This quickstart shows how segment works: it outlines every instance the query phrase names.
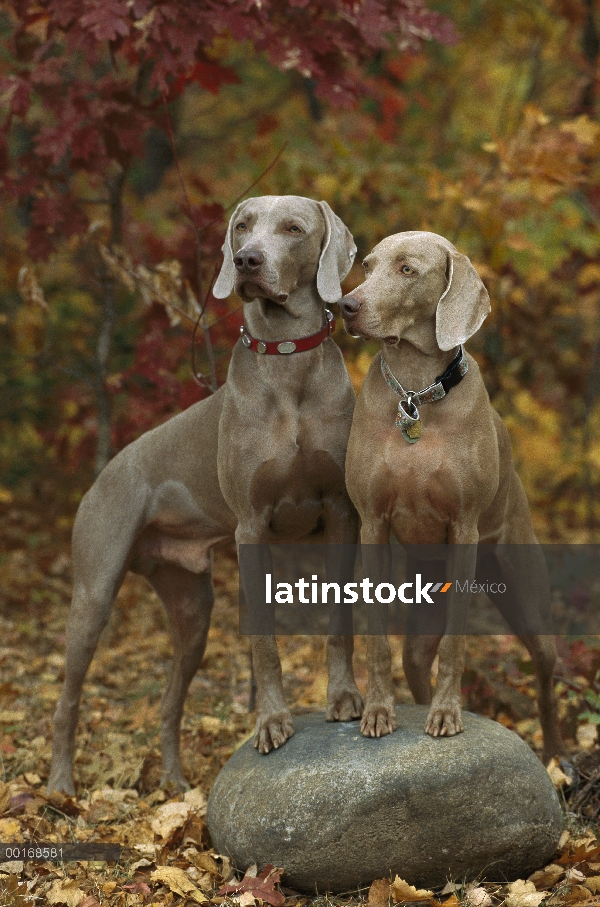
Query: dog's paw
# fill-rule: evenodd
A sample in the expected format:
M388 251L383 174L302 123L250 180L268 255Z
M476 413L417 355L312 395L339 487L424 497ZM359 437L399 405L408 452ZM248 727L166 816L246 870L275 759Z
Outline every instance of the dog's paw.
M381 737L389 734L396 730L397 726L396 712L393 703L390 705L373 703L371 704L367 703L363 712L360 729L362 734L367 737Z
M49 796L53 792L63 793L74 798L76 795L76 789L70 769L63 772L50 773L51 775L47 785L46 792Z
M167 790L181 793L190 790L191 788L190 784L182 773L170 772L163 772L161 779L161 788Z
M353 686L335 692L331 692L328 696L328 705L326 715L326 721L350 721L357 718L360 718L363 712L363 699L357 687Z
M260 753L265 754L282 746L295 732L290 712L286 710L282 712L271 714L262 718L259 716L256 723L253 743Z
M428 715L425 727L425 732L431 736L436 737L450 737L462 732L464 729L460 705L455 704L447 707L438 707L432 706Z

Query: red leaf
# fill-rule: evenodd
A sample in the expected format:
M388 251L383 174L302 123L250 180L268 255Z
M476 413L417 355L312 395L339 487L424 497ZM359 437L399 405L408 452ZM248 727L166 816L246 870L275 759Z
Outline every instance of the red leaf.
M226 884L219 889L217 895L238 894L248 890L255 898L265 901L274 907L282 907L286 897L274 887L279 882L284 869L274 869L273 865L268 863L257 877L245 875L243 879L239 882Z
M82 16L80 21L82 26L91 30L98 41L106 40L111 41L129 34L131 22L127 3L123 0L95 0L95 2L86 4L90 10L86 15Z
M203 88L216 94L223 84L239 84L241 80L235 71L230 67L208 62L201 61L196 63L190 77L191 81L195 81Z

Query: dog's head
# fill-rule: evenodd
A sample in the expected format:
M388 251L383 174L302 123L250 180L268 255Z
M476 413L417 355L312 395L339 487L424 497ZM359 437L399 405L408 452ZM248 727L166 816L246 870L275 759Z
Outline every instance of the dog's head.
M380 340L395 345L402 339L407 340L426 353L432 354L436 349L450 350L464 342L478 330L490 310L489 294L468 258L459 252L448 240L434 233L414 231L396 234L383 239L364 260L365 281L340 302L340 308L348 331L354 335Z
M351 233L325 201L318 202L298 196L264 196L247 200L238 205L230 221L223 249L224 258L222 267L213 289L213 296L224 299L234 290L246 303L255 299L267 299L285 306L288 298L298 288L314 284L323 302L337 302L341 294L340 284L351 268L356 250Z

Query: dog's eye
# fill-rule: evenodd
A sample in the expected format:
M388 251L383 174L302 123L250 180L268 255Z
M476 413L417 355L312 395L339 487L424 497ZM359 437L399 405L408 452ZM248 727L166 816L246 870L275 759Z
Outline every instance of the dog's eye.
M240 232L246 229L246 223L244 222L239 222L235 227L236 231L240 231Z
M401 267L401 273L405 274L406 275L411 275L415 273L414 269L408 265L406 264Z
M300 228L296 225L292 225L288 228L288 232L296 233L300 233L302 232Z
M362 267L363 265L364 272L367 273L369 269L369 265L367 262L363 262Z

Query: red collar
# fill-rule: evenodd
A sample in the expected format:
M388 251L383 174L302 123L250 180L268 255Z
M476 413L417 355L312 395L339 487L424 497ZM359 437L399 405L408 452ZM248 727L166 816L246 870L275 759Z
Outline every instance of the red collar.
M275 354L279 355L305 351L317 347L331 334L335 327L335 320L331 311L325 308L326 325L317 333L290 341L265 341L252 337L245 326L240 327L241 339L244 346L258 353L270 355Z

